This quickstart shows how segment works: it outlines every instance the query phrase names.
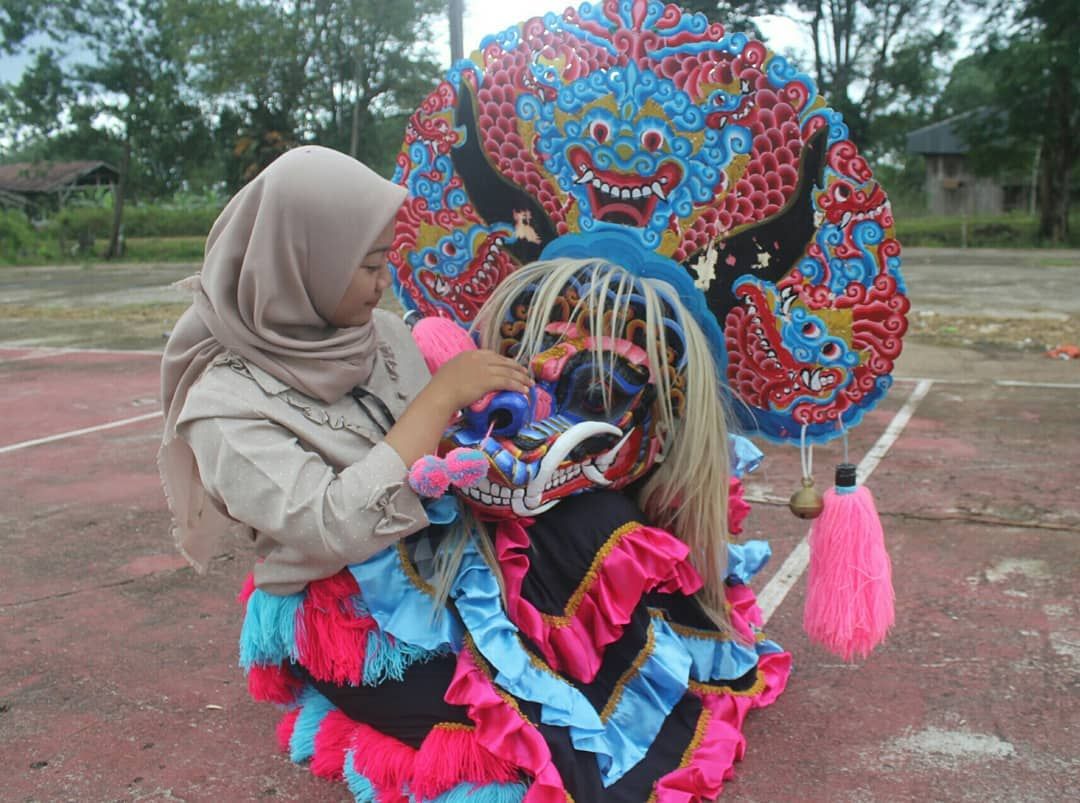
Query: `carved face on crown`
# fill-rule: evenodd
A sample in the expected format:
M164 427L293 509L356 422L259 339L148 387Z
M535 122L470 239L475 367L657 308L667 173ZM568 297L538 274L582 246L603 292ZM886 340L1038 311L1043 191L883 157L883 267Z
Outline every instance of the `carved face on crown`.
M661 295L662 321L646 320L646 303L638 287L617 304L610 293L592 291L592 273L583 269L564 285L554 304L542 310L534 305L535 285L515 297L509 317L500 324L501 344L494 344L502 353L527 359L536 382L530 394L494 393L467 409L445 435L444 450L464 445L481 449L491 462L487 478L475 487L459 491L465 500L485 518L528 517L544 512L564 497L598 488L619 489L642 477L662 459L663 443L657 405L659 388L669 387L673 413L681 416L686 378L684 338L676 309ZM541 343L528 356L519 353L530 316L543 315L547 321ZM646 335L650 328L663 330L666 348L654 365L649 358ZM591 331L593 321L604 321L600 332Z

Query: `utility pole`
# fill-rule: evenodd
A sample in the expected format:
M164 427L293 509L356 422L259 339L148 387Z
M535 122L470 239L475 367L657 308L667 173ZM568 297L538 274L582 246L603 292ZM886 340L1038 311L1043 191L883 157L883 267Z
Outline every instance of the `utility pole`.
M463 28L464 0L448 0L448 10L451 57L452 63L464 58L463 45Z

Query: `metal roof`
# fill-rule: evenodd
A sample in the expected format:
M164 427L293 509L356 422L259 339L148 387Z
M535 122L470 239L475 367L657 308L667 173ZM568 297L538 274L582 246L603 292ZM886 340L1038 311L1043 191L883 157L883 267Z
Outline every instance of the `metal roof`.
M1001 117L1001 112L987 107L977 109L960 114L918 129L907 134L907 151L911 153L943 155L954 154L966 154L971 147L964 141L962 132L965 126L970 130L974 125L989 124Z
M31 162L0 165L0 190L16 193L42 193L55 192L68 187L87 184L114 183L118 177L117 169L102 161L76 161L74 162Z

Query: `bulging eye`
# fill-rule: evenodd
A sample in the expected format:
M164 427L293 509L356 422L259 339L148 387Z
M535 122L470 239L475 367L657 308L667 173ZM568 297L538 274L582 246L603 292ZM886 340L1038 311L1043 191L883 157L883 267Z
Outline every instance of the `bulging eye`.
M442 250L445 255L449 257L454 257L457 253L457 247L451 242L447 242L442 245Z
M837 344L832 342L829 342L824 345L821 350L822 356L828 359L834 359L839 356L840 350Z
M424 254L423 259L424 264L429 267L435 267L438 263L438 259L434 251L429 250Z
M803 335L810 338L817 337L821 331L817 324L813 322L808 322L803 325L802 330Z
M610 129L607 123L597 120L591 123L589 127L590 134L597 142L602 144L606 142L610 135Z
M642 145L647 151L654 152L660 149L665 144L665 138L663 133L659 129L651 128L645 130L641 136L641 141Z
M838 200L843 201L849 198L851 194L850 188L844 184L837 184L834 191L835 196Z

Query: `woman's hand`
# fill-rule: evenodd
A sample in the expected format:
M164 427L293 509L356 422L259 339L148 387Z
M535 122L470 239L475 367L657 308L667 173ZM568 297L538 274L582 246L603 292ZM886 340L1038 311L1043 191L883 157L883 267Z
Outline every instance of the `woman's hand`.
M527 394L533 382L527 370L513 360L489 350L471 350L460 353L441 366L425 390L438 397L450 414L471 404L493 391L507 391Z
M440 367L433 378L414 399L386 436L386 442L398 452L407 467L425 454L434 453L447 425L457 411L496 391L528 393L533 381L526 369L510 359L489 350L470 350L458 354Z

